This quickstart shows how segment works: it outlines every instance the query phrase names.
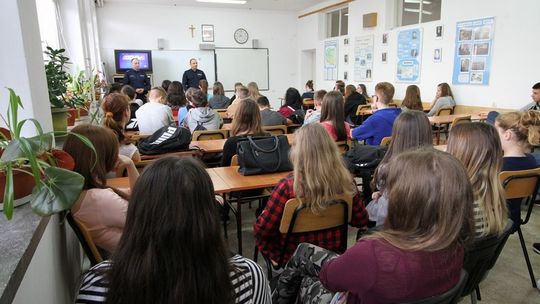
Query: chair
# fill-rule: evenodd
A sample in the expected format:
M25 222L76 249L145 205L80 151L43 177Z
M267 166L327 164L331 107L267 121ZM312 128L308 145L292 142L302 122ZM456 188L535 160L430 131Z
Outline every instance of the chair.
M540 168L516 171L502 171L499 176L505 190L505 195L507 200L512 199L525 199L525 203L527 206L527 211L525 219L521 219L520 225L516 225L519 238L525 260L533 287L538 288L528 254L522 231L520 226L527 224L530 218L535 199L540 185Z
M371 111L371 105L367 104L369 105L360 105L357 107L356 114L356 119L355 124L357 125L362 124L364 120L364 116L371 115L366 113L366 112ZM360 122L357 121L360 119Z
M341 252L345 251L347 247L347 237L348 225L352 216L352 197L341 196L331 200L328 207L320 214L313 213L310 208L301 203L301 200L296 198L290 199L286 202L281 220L279 229L280 233L285 234L285 240L281 251L279 261L273 261L263 255L267 266L268 274L268 278L272 279L272 268L280 268L288 262L283 260L290 241L290 238L293 234L311 232L335 228L341 229Z
M405 304L453 304L458 303L461 297L461 294L467 280L468 276L467 272L463 269L461 269L460 276L458 283L453 287L449 290L439 295L436 295L428 298L410 302L402 303Z
M78 221L73 217L71 212L67 212L66 218L71 227L75 233L85 253L89 259L92 266L93 266L103 261L102 256L94 242L87 228L82 222Z
M336 144L338 147L339 151L340 151L342 155L351 149L351 144L349 140L344 140L346 141L337 141Z
M452 107L443 107L439 109L438 109L435 115L436 116L441 116L452 115L454 110L454 108Z
M449 129L449 124L440 124L442 125L437 125L433 126L433 131L435 132L436 138L436 144L439 145L440 143L440 134L443 133L447 134ZM439 109L438 109L435 115L433 116L443 116L452 115L455 108L451 107L444 107Z
M388 107L392 108L396 108L399 106L394 102L392 102L388 104Z
M467 271L469 276L461 294L462 297L470 295L471 303L476 303L476 299L481 300L479 285L482 280L486 277L489 270L493 268L508 238L513 225L512 221L510 220L501 235L491 235L475 240L471 247L466 251L465 256L464 264L463 268ZM476 296L475 298L471 292L476 291Z
M221 129L217 130L210 130L194 131L192 135L192 141L201 141L208 140L223 139L227 139L229 134L228 130L224 130Z
M302 108L307 109L314 108L314 100L311 98L304 98L302 102Z
M285 125L276 125L274 126L263 126L262 129L267 132L273 135L283 135L287 134L287 126Z
M471 121L471 115L466 115L468 116L458 117L454 118L452 123L450 129L455 126L466 123L470 123Z
M393 137L389 136L387 137L383 137L381 141L380 146L389 146L390 143L392 138Z

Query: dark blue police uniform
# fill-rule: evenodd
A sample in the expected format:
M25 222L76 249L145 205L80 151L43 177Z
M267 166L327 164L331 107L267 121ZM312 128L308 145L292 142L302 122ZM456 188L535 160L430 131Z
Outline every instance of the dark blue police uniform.
M185 71L183 75L182 82L183 85L186 90L191 87L198 89L199 87L199 81L203 79L206 80L206 76L205 76L204 72L198 69L194 71L191 69Z
M132 86L134 89L143 88L144 92L141 94L137 93L137 98L146 101L145 94L150 90L151 86L150 81L145 72L141 70L136 71L132 69L126 71L124 77L123 84Z

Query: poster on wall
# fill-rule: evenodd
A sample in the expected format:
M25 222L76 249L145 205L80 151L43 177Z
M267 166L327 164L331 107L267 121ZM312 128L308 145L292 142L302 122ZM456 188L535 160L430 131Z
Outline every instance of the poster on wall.
M373 58L374 40L374 35L368 35L355 38L354 53L354 81L372 81Z
M456 26L456 35L453 77L453 84L461 84L488 85L489 83L491 60L491 52L494 34L494 29L495 17L488 17L479 19L458 22Z
M418 82L420 77L421 54L422 48L422 29L418 28L416 29L412 29L400 31L398 35L398 40L397 55L398 59L397 64L397 72L396 77L398 82Z
M338 74L338 40L332 40L328 41L325 41L324 54L324 76L325 80L337 80Z

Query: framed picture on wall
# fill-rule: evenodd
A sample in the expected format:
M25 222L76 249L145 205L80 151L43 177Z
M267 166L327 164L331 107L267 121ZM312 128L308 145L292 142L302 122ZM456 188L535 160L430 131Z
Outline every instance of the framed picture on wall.
M437 48L435 49L434 50L433 61L437 63L441 62L442 60L442 48Z
M442 39L443 35L443 26L441 25L437 26L436 27L435 34L435 38L438 39Z
M388 43L388 33L384 33L382 36L382 43L383 45L387 45Z
M387 53L385 52L383 52L381 57L382 63L387 63Z
M202 26L201 24L202 38L202 42L214 42L214 26L212 25L203 24Z

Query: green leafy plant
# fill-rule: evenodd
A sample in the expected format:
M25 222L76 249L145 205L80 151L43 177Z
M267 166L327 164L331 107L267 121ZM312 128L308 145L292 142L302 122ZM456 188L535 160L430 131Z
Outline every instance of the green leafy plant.
M69 80L69 75L66 69L66 65L69 64L69 58L64 55L66 49L54 49L48 46L47 47L44 53L49 56L49 58L45 66L49 97L50 102L52 107L57 108L63 108L66 104L65 96Z
M68 74L68 84L67 89L64 100L67 106L71 108L84 108L87 102L91 100L91 96L90 96L92 84L92 80L85 78L85 71L81 71L74 76Z
M34 119L26 119L19 121L18 114L19 108L23 108L20 98L12 89L8 88L10 95L7 116L0 115L7 128L0 132L0 174L5 174L5 183L3 196L4 212L7 219L11 219L13 214L13 206L15 197L14 192L15 181L14 172L19 172L31 175L35 183L30 200L34 212L40 215L49 215L69 209L77 200L82 190L84 179L80 174L61 167L73 168L74 164L73 159L66 152L54 149L52 145L53 132L44 132L39 122ZM21 136L22 130L26 123L32 123L38 135L28 138ZM93 145L87 138L75 133L68 133L76 136L95 152Z

